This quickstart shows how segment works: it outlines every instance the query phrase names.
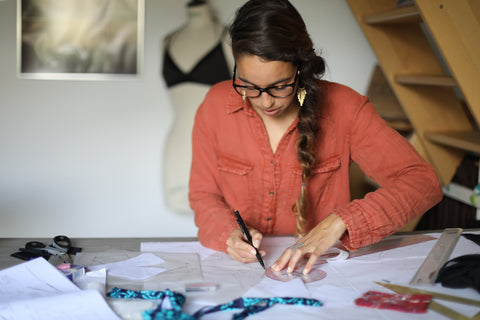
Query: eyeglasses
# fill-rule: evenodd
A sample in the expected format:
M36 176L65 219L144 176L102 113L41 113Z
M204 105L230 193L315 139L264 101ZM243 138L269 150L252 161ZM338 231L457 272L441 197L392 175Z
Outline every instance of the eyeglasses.
M250 98L255 98L260 96L264 91L271 96L277 98L284 98L289 96L293 94L297 79L299 74L299 70L297 69L293 83L281 85L276 85L265 88L261 88L257 86L253 85L240 85L235 83L236 79L236 66L235 64L233 75L233 81L232 83L233 87L238 94Z

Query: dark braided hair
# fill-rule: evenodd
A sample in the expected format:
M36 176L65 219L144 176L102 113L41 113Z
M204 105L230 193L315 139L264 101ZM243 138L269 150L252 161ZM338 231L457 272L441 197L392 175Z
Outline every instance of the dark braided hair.
M305 233L307 222L307 205L306 190L308 178L315 161L315 141L318 131L318 119L320 112L321 94L316 80L325 73L325 63L322 57L318 56L314 50L312 41L306 29L305 23L299 13L288 0L249 0L237 11L235 19L230 28L230 35L232 43L233 55L237 58L243 55L254 55L268 61L281 61L290 62L299 67L299 87L305 88L307 94L303 105L299 110L298 116L299 120L297 127L299 137L297 149L299 162L302 168L302 183L299 197L291 209L297 214L297 232L300 236Z

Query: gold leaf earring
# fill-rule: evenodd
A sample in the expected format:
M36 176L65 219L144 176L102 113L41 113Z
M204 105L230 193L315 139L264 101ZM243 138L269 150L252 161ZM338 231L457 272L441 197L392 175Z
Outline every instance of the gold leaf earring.
M301 107L302 107L307 93L305 88L298 88L297 91L297 96L300 106Z
M242 98L243 104L245 104L246 98L246 93L244 92L242 92Z

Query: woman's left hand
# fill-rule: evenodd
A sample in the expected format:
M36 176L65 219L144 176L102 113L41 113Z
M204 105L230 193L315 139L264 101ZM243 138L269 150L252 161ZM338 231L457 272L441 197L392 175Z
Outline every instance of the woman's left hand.
M276 262L270 267L275 271L279 271L288 265L287 272L290 273L294 270L297 264L303 256L310 256L304 268L303 274L309 273L320 255L321 255L337 242L347 229L343 221L335 214L331 214L323 220L306 235L300 238L294 246L287 248Z

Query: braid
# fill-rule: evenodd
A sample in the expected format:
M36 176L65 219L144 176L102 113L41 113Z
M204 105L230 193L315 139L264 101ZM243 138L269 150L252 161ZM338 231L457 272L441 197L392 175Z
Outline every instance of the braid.
M321 107L318 104L320 97L319 88L314 75L323 74L324 66L323 59L317 56L313 53L308 59L306 63L302 64L302 70L304 74L302 78L301 84L305 89L307 93L304 104L300 109L298 115L299 123L298 121L297 129L299 136L297 144L297 154L298 160L302 169L302 182L299 195L292 209L297 217L297 234L301 235L305 234L308 221L307 194L307 181L316 159L315 150L315 143L317 134L319 130L318 123L318 117L321 111ZM317 65L315 62L319 62ZM311 68L309 65L313 65Z

